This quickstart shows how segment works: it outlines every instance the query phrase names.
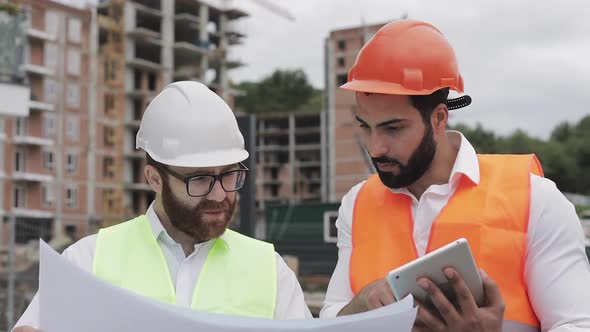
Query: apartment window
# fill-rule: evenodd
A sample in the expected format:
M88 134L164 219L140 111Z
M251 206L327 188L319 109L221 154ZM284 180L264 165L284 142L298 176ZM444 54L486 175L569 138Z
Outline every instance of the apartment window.
M46 183L42 185L42 203L43 207L47 208L51 207L55 199L54 190L51 184Z
M79 49L71 48L69 48L68 50L67 59L68 57L67 66L67 70L68 74L73 75L79 75L80 73L81 56L80 51Z
M55 35L59 34L58 33L59 16L57 12L51 11L47 11L45 14L45 31L50 34Z
M345 58L343 57L339 57L338 60L338 67L342 68L345 67Z
M80 118L71 116L67 118L66 123L66 135L69 139L73 141L77 141L79 138L79 119Z
M105 147L113 147L114 145L114 141L115 129L111 127L107 126L104 126L103 129L103 135L104 143Z
M66 195L65 199L66 207L69 208L76 208L77 206L77 188L74 186L68 186L66 189Z
M80 85L77 83L73 82L69 82L67 88L67 106L73 108L79 108L80 106Z
M347 83L347 74L341 74L337 75L337 82L338 86L342 85L346 83Z
M77 153L71 152L66 154L66 170L68 174L73 174L77 173L78 167L78 157Z
M50 103L55 103L57 100L57 94L58 96L57 90L58 86L56 81L54 79L46 78L43 80L44 100L45 102Z
M135 69L134 72L134 89L137 90L141 90L142 88L142 77L143 75L141 71L137 69Z
M112 81L116 80L117 76L118 66L118 62L115 60L106 58L104 62L104 77L106 81Z
M82 27L81 20L76 18L69 18L68 23L68 40L72 42L79 43L81 40L81 29Z
M14 188L13 195L14 193L13 200L13 206L17 208L24 208L25 206L25 201L26 189L24 185L16 185Z
M43 165L44 169L51 171L53 170L54 164L54 153L51 151L43 151Z
M43 132L45 137L54 137L56 133L56 119L54 114L49 113L45 113L44 115L43 126Z
M113 196L114 192L113 189L103 189L103 201L107 202L108 210L113 209L114 205L114 201Z
M133 111L134 117L133 115L133 120L141 120L143 109L142 100L136 99L133 102Z
M45 42L44 53L44 65L52 69L56 69L57 65L57 51L58 51L57 47L58 46L53 43L49 42Z
M15 165L15 171L20 172L24 172L26 168L26 161L25 150L21 148L19 148L15 150L15 158L14 163L15 161L14 167Z
M344 40L340 40L337 42L338 48L338 50L341 51L345 51L346 49L346 41Z
M110 179L114 178L114 174L112 170L114 163L114 161L112 157L105 157L103 161L103 177L106 179Z
M26 134L26 118L24 117L17 117L15 121L15 136L25 136Z
M112 111L114 110L115 100L113 95L111 94L105 94L104 97L104 114L108 114Z
M157 89L157 78L156 73L152 73L154 72L148 74L148 86L149 90L154 91Z

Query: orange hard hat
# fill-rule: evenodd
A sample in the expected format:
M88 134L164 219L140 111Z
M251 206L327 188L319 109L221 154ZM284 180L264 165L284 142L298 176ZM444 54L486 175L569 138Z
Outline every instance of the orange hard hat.
M415 20L404 19L391 22L382 27L362 48L353 67L349 70L347 83L340 87L344 89L361 92L403 95L428 95L442 88L449 88L458 92L463 92L463 81L453 49L441 32L431 24Z

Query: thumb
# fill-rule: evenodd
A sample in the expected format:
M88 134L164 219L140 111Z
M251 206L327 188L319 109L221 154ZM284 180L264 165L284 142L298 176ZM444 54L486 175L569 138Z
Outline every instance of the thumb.
M481 274L487 305L490 306L504 306L504 301L499 288L495 281L490 278L484 270L480 268L480 276Z

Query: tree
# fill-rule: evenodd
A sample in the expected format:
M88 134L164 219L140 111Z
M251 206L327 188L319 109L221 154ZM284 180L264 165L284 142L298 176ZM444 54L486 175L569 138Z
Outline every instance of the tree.
M590 148L590 116L586 116L576 124L562 123L555 127L550 139L546 141L531 137L524 131L518 130L506 137L496 137L493 132L485 130L479 123L474 129L463 124L456 125L453 129L461 131L472 144L478 153L535 153L542 163L546 177L556 182L559 189L563 191L584 194L590 194Z
M273 73L259 82L244 82L237 85L237 89L244 93L236 98L236 109L249 113L287 112L291 112L303 109L305 105L315 101L312 97L317 98L317 94L322 92L317 91L309 83L305 74L302 70L277 70ZM319 100L321 101L321 95Z

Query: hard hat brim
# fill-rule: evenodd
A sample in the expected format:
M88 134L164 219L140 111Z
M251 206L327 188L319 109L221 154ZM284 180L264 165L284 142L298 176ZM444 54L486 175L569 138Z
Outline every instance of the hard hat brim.
M210 167L217 167L235 164L243 161L249 157L249 153L243 149L230 149L232 150L215 151L211 151L189 155L182 155L175 158L164 158L158 155L154 155L148 151L147 151L151 158L158 162L168 166L201 168Z
M346 90L358 92L373 93L379 94L402 95L429 95L436 91L440 89L440 87L433 90L416 90L408 89L398 84L388 82L368 80L353 80L342 85L340 88ZM455 87L451 85L449 88L458 92L462 92Z

